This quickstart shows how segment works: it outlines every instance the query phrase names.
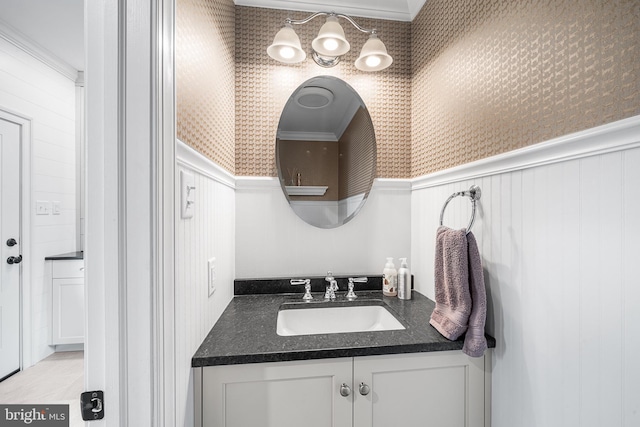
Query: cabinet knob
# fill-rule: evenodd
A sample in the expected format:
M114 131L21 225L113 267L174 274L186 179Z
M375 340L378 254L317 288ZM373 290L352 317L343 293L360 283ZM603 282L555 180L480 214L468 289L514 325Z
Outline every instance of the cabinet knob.
M370 387L366 384L363 382L361 382L359 386L359 391L361 395L365 396L369 394L370 392Z
M340 388L340 392L341 396L346 397L347 397L351 394L351 390L349 386L345 383L342 383L342 384Z

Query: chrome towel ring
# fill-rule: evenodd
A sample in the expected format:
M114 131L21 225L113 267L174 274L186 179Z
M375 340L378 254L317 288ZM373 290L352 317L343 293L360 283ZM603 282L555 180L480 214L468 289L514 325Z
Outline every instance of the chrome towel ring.
M481 188L473 184L468 191L457 192L452 194L445 202L440 215L440 226L444 225L443 224L443 218L445 210L449 202L454 198L458 196L465 196L471 198L472 208L472 212L470 221L468 226L466 230L466 235L470 232L475 220L476 208L476 201L481 198Z

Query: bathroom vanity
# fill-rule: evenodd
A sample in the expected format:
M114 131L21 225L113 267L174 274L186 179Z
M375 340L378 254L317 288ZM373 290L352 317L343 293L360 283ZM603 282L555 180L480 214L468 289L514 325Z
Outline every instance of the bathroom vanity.
M428 324L434 302L414 291L412 300L383 297L379 291L359 291L356 301L347 301L340 292L336 301L324 302L322 293L314 293L314 301L304 304L300 294L268 294L235 296L192 359L194 373L196 426L217 427L265 426L352 427L429 425L459 427L490 426L490 349L480 358L471 358L462 353L463 340L449 341ZM381 305L403 325L404 329L339 333L281 336L276 332L279 312L291 308L303 310L330 306L347 308L351 303L366 306ZM495 340L487 335L489 348L495 347ZM351 322L346 315L340 322Z
M46 263L45 273L51 284L51 298L52 303L51 312L51 330L50 345L75 344L84 344L84 262L82 252L72 252L63 254L45 257Z

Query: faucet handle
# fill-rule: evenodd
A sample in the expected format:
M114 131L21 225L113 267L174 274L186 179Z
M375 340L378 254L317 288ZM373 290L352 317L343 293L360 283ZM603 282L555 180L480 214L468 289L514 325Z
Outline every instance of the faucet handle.
M349 278L349 282L353 282L364 283L368 282L368 278L366 277L361 277L357 278Z
M348 294L347 292L346 298L350 301L351 301L357 298L357 296L354 291L354 282L352 278L349 278L348 287Z
M311 288L310 279L291 279L290 282L291 285L305 285L305 293L302 299L306 301L309 301L313 299L313 297L311 294Z

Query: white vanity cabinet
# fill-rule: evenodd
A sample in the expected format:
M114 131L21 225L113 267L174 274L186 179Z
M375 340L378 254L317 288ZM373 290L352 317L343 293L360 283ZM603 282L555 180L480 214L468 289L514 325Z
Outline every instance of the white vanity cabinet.
M84 260L59 260L49 261L52 290L52 314L51 345L72 344L84 344Z
M196 368L196 425L204 427L388 427L393 426L478 427L490 425L488 410L489 406L488 377L485 373L485 358L470 358L459 351L438 352L301 361L217 366ZM341 384L345 384L351 389L347 397L341 395Z

